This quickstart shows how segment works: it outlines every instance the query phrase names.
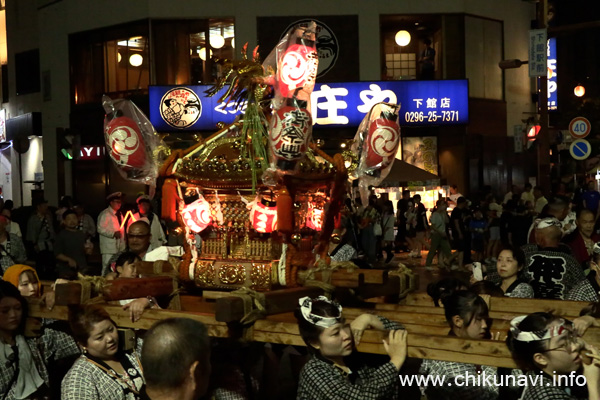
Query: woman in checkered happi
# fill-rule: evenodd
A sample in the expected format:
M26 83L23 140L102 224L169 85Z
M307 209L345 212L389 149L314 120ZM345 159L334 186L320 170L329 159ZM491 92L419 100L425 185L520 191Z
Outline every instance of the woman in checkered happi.
M300 300L300 308L296 310L300 333L313 357L305 365L300 376L297 399L316 400L337 399L354 400L399 399L399 383L398 372L406 359L407 349L406 332L399 325L388 320L371 314L360 315L349 325L342 316L342 306L329 300L323 296L313 299L306 297ZM360 362L354 350L360 339L364 330L369 328L384 330L390 330L388 337L384 342L385 349L390 357L390 361L376 368L367 366Z

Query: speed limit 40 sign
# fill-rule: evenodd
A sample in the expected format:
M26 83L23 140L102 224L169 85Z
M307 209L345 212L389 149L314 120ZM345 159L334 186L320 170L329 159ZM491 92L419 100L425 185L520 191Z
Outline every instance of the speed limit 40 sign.
M576 139L581 139L587 137L591 130L591 125L588 119L581 117L577 117L572 119L569 125L569 131L572 137Z

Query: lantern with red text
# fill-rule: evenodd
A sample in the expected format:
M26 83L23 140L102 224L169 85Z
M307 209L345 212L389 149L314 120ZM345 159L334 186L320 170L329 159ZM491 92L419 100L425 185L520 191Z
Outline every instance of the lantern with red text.
M211 221L210 205L202 196L199 199L184 207L181 213L185 225L193 232L198 233L204 230L209 225Z
M323 220L324 210L313 205L314 204L309 204L308 207L307 218L306 223L306 227L312 229L316 231L321 231L322 225Z
M306 108L306 102L290 100L289 103L294 103L298 106L286 105L275 111L272 121L269 138L273 167L277 168L283 171L293 170L297 162L303 157L306 152L308 143L312 133L312 119L310 113Z
M106 124L105 131L105 137L106 143L110 150L110 156L115 162L118 165L125 169L140 169L144 167L146 162L146 152L141 133L136 122L130 118L121 116L113 119Z
M252 206L250 213L250 220L254 229L260 233L270 233L277 229L277 210L276 203L261 199L260 201L256 200Z

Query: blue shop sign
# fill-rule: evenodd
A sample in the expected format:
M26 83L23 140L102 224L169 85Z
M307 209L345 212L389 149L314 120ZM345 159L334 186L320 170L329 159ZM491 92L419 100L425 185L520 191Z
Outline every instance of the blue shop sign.
M556 42L556 38L549 38L548 41L548 49L547 47L548 55L547 59L548 67L548 77L547 81L548 87L548 110L557 110L557 104L558 106L557 97L557 63Z
M424 126L464 124L468 123L468 80L440 80L438 81L395 81L332 83L317 84L311 96L311 111L314 125L318 127L333 127L358 126L373 105L379 102L385 102L401 104L399 124L403 126ZM231 123L246 106L241 106L241 110L235 108L233 104L226 105L217 101L227 88L223 88L216 96L208 97L204 92L211 87L207 85L194 85L190 86L153 86L149 87L150 107L150 120L157 131L199 130L215 130L217 122Z

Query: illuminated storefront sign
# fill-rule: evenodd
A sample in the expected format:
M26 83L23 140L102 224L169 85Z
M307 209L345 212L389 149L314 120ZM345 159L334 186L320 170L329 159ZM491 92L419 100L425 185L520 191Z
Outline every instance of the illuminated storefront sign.
M78 160L94 160L103 159L105 154L105 146L97 146L89 145L87 146L81 146L79 157Z
M401 126L417 126L463 124L468 123L468 80L440 80L438 81L395 81L332 83L316 84L311 97L313 122L315 126L337 127L348 126L358 126L371 107L379 102L401 103L400 118L399 122ZM165 94L177 88L173 86L151 86L149 90L150 104L150 120L157 131L208 130L214 130L218 122L231 123L240 112L233 104L218 103L217 101L227 88L223 89L213 97L208 97L203 93L211 86L205 85L180 87L181 90L190 91L197 96L198 101L193 108L202 110L200 117L195 114L194 123L176 128L170 121L171 115L164 115L165 106L162 104ZM169 99L169 106L185 112L186 104L172 104L177 99Z
M556 38L549 38L548 41L548 55L547 60L548 72L548 76L547 80L548 84L548 110L557 110L557 71Z

